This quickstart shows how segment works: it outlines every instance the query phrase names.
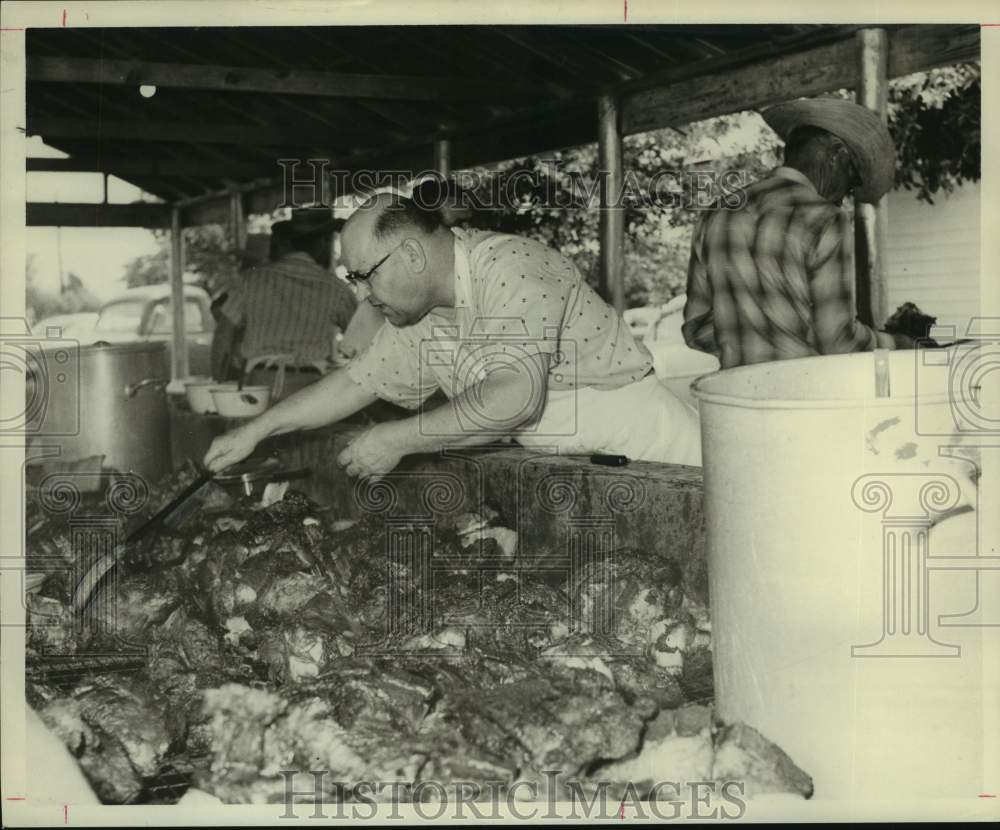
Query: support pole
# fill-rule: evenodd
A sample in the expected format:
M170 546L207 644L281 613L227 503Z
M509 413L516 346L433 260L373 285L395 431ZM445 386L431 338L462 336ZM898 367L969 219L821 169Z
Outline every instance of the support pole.
M171 300L173 323L171 362L171 375L173 380L188 377L189 367L185 323L184 291L183 276L184 271L183 260L183 241L179 207L172 207L170 263Z
M245 215L243 205L242 193L233 191L230 196L230 237L233 249L238 253L246 248L246 230Z
M866 324L881 327L889 315L888 289L887 246L886 240L888 216L887 203L888 195L884 195L876 205L855 203L855 240L856 304L859 319ZM887 77L888 39L885 29L873 28L860 30L857 34L859 61L859 84L857 92L857 102L878 114L885 124L887 120Z
M451 143L449 139L439 139L434 142L433 163L433 167L442 177L446 179L450 176L452 171L451 164Z
M619 313L625 310L624 269L625 218L623 208L616 204L623 190L623 154L618 101L614 96L602 95L598 100L598 147L601 203L600 210L600 278L599 293L614 306Z

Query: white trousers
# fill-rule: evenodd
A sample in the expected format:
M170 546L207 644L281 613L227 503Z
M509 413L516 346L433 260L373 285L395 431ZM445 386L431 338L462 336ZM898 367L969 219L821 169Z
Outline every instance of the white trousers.
M630 459L701 466L701 436L697 410L683 402L651 373L641 380L613 390L599 390L587 387L576 390L549 392L545 409L536 426L518 431L515 437L522 445L535 448L548 448L555 452L579 454L621 454Z

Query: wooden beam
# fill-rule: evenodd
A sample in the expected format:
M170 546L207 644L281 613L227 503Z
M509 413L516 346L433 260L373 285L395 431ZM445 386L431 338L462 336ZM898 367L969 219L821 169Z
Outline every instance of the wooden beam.
M143 176L158 178L198 177L209 176L237 178L250 178L259 177L269 172L269 167L277 168L277 164L267 165L255 164L230 160L182 159L126 159L110 157L72 157L67 159L51 158L26 158L26 172L95 172L116 175Z
M623 103L623 133L627 135L672 126L677 126L729 113L759 108L799 97L806 97L844 88L854 89L860 80L855 41L853 35L840 41L760 61L748 66L731 67L711 74L692 77L651 89L626 94ZM941 65L980 58L980 27L976 25L920 25L902 27L888 34L888 77L897 77Z
M867 325L880 327L889 316L888 305L887 228L888 224L887 196L883 195L877 205L855 202L855 301L859 319ZM888 41L885 29L871 28L858 31L856 42L859 83L857 91L857 103L877 113L883 123L887 123L887 89Z
M559 69L570 78L566 83L571 84L581 91L590 91L592 87L589 79L593 72L593 60L588 56L582 56L574 49L564 42L550 43L536 33L524 30L528 27L521 27L515 30L498 27L496 33L532 54L538 59ZM601 79L598 83L611 83L622 80L622 74L614 72ZM607 72L607 67L600 67Z
M61 57L28 57L27 62L27 81L33 81L135 86L154 85L159 87L333 97L425 101L438 101L443 99L485 101L536 98L544 94L538 85L461 78L330 73L321 71L284 69L276 70L243 67Z
M678 126L705 118L856 85L858 72L854 39L857 26L840 32L841 40L814 45L797 52L757 60L752 66L728 64L706 76L686 77L656 89L636 89L634 82L622 85L623 95L619 96L622 135L664 127ZM423 170L430 160L432 143L439 138L450 138L452 167L458 169L595 141L597 137L592 110L563 102L545 111L540 108L525 121L525 113L487 123L444 130L354 156L336 158L331 166L356 169L360 166ZM968 25L902 26L889 34L889 74L895 76L957 61L979 58L979 26ZM185 208L185 224L197 224L225 217L226 205L206 203ZM281 200L281 184L263 183L251 197L255 205L276 204Z
M234 191L230 198L230 219L229 228L230 240L234 250L238 253L245 249L247 234L242 192Z
M559 109L558 117L535 117L520 124L508 123L502 131L488 126L480 127L476 133L449 139L451 168L457 170L531 154L540 154L597 140L596 121L591 107L577 108ZM433 145L437 138L425 136L408 143L367 152L362 155L334 159L329 169L400 171L422 172L434 168ZM225 222L228 214L228 198L224 193L208 198L193 200L183 206L183 223L187 226ZM274 209L284 198L282 183L279 178L246 187L249 201L247 211L251 213L266 213Z
M26 225L30 227L51 226L74 227L125 227L166 228L170 226L170 207L164 204L142 203L119 204L63 203L50 203L28 202L26 206Z
M346 135L343 130L331 130L301 125L267 127L237 124L130 121L107 121L95 119L45 118L28 118L27 134L45 137L83 139L91 140L206 143L284 147L344 146L357 136Z
M912 25L890 32L888 38L888 53L887 78L891 79L933 68L981 58L980 25Z
M625 310L624 269L625 220L623 207L619 203L624 183L622 142L618 103L613 96L601 96L598 100L597 114L598 126L598 152L601 202L600 211L600 292L606 301L610 301L619 313Z

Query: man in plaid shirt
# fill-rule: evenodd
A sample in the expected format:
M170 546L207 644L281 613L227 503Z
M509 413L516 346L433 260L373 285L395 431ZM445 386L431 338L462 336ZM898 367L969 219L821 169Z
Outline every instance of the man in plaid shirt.
M874 330L855 319L852 221L839 207L848 192L861 201L875 202L893 185L894 149L886 128L874 113L853 103L834 99L794 101L765 111L764 118L786 140L784 165L744 190L746 198L738 209L717 209L701 216L695 226L689 269L683 333L688 346L718 355L723 369L761 362L826 354L913 347L909 337Z

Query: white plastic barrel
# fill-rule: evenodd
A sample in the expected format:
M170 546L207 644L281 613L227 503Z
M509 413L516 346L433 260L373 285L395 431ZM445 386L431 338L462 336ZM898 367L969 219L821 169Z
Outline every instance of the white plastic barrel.
M999 737L985 734L986 708L997 706L996 689L983 693L983 661L998 658L985 614L1000 618L1000 596L984 597L969 557L977 555L975 534L930 532L977 504L973 405L955 386L955 367L965 354L959 348L830 356L761 364L709 374L692 384L701 411L716 701L721 718L750 724L784 749L814 780L816 797L846 799L977 797L984 788L984 749ZM927 550L934 536L949 540L947 550ZM953 557L964 571L930 557ZM877 387L887 385L888 397L877 396ZM976 527L966 516L960 527Z

